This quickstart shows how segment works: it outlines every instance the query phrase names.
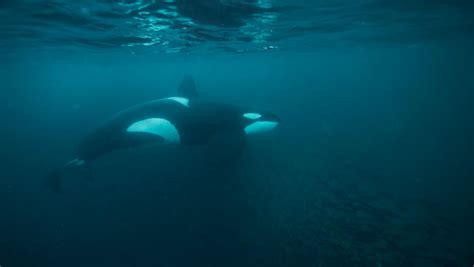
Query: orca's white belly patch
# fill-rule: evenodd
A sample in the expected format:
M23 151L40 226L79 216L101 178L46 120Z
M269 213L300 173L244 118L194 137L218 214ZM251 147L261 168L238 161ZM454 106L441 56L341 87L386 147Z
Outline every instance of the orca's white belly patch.
M180 143L180 136L178 131L176 127L169 121L165 119L159 118L151 118L139 121L132 124L127 128L127 132L137 132L153 134L162 137L166 143Z

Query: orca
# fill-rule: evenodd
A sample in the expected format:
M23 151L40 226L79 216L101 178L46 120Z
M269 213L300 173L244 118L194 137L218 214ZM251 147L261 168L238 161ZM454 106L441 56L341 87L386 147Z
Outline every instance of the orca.
M76 148L73 159L68 162L62 167L49 174L46 179L46 185L56 192L62 192L62 176L66 171L83 166L95 160L103 155L120 149L131 148L148 144L175 144L183 146L207 146L218 152L225 152L229 159L237 157L245 146L247 136L270 131L276 128L281 121L274 113L258 111L233 105L203 100L197 92L194 79L186 74L175 96L155 100L133 106L118 113L98 127L83 139Z

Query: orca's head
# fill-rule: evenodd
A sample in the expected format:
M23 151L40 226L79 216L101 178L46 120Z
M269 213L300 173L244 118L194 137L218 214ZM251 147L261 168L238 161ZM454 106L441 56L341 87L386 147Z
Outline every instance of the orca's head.
M276 128L280 123L280 119L275 115L271 113L267 112L247 112L242 114L243 119L244 117L245 126L244 130L246 134L253 134L267 132L272 130Z

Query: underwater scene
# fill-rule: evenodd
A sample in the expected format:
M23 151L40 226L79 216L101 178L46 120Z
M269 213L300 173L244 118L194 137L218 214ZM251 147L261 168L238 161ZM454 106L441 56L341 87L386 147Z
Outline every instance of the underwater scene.
M0 0L0 240L0 267L129 267L360 266L425 266L441 267L474 266L474 0L77 0Z

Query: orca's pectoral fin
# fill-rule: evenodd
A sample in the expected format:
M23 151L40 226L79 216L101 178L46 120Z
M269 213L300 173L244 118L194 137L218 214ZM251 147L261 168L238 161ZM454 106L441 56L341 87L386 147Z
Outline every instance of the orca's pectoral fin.
M76 159L70 161L66 163L63 167L54 169L46 175L44 176L43 180L43 184L53 192L56 193L64 193L63 177L67 174L72 171L78 170L83 168L85 162L82 160L76 158Z
M197 91L194 79L191 75L185 75L182 80L179 87L177 92L179 97L182 97L190 99L194 99L199 97L198 91Z
M246 137L243 131L239 130L227 130L215 134L210 141L208 145L208 149L209 159L211 163L221 166L229 164L235 161L242 153L245 146L246 141Z

